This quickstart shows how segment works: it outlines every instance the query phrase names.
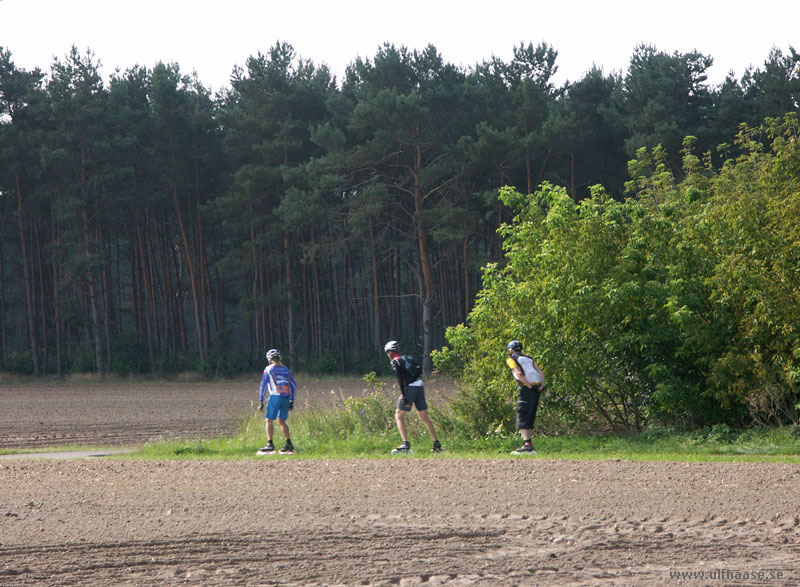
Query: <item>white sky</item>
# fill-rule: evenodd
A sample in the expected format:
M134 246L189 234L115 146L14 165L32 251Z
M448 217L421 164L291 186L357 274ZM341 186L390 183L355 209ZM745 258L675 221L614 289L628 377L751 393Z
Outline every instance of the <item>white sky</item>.
M358 57L371 58L385 41L419 50L432 43L447 62L469 66L495 55L508 62L515 45L545 42L558 51L556 84L579 79L595 64L606 72L625 71L636 44L646 42L667 53L699 51L714 58L708 81L720 84L730 69L739 79L749 65L761 67L773 46L788 54L790 45L800 51L800 0L766 0L756 3L727 0L671 0L656 3L645 0L499 0L481 1L403 0L395 2L352 0L217 1L189 0L0 0L0 46L10 51L16 66L28 69L39 67L48 73L54 58L63 58L73 44L84 54L89 47L100 61L105 81L117 67L123 71L137 64L152 67L159 61L177 62L185 75L196 71L203 84L215 90L227 85L234 65L243 66L248 56L264 53L278 41L290 42L299 56L330 67L340 81L346 66Z

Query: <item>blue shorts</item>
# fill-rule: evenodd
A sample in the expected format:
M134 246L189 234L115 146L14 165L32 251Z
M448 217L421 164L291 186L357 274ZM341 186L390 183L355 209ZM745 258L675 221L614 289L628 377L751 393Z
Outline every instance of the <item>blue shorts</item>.
M291 398L278 395L269 395L267 404L266 415L266 419L271 420L279 419L284 420L288 419L290 399Z

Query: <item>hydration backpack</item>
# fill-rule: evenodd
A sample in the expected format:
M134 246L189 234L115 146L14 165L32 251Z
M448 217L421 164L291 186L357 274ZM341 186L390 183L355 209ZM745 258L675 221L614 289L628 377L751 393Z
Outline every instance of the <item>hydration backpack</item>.
M409 383L414 381L419 378L422 373L422 368L419 362L411 355L402 355L398 358L408 378Z

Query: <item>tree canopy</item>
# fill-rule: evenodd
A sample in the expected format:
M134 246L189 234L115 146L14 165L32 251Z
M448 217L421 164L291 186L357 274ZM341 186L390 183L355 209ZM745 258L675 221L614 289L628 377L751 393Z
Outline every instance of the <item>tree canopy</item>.
M551 286L565 297L556 316L583 315L589 325L595 305L612 315L635 303L638 312L619 323L594 322L594 337L609 337L614 348L596 348L584 331L581 353L571 353L574 372L591 367L615 374L616 388L599 387L594 394L612 394L607 421L626 428L652 416L654 393L663 412L686 408L670 404L671 389L651 366L692 349L714 346L729 349L724 362L682 365L669 375L703 390L703 407L720 394L705 391L703 374L741 361L747 345L729 346L735 334L745 332L761 351L761 377L769 371L783 394L788 377L780 370L786 350L766 341L786 314L751 298L764 320L750 324L732 280L735 266L701 281L688 278L690 267L722 266L692 212L724 181L744 191L746 160L758 161L755 145L774 148L757 134L763 120L798 111L800 55L775 49L760 66L715 88L705 78L713 58L694 52L668 54L646 45L635 48L628 71L608 74L595 67L578 80L556 87L558 50L546 44L520 43L507 63L494 56L470 68L447 63L433 45L418 51L385 43L371 58L356 58L340 81L327 68L299 58L292 46L281 41L232 72L231 87L214 95L176 63L136 66L102 80L96 55L73 48L46 71L17 68L8 49L0 51L0 368L39 375L79 371L164 374L190 368L211 376L257 368L267 348L281 347L293 368L327 372L385 370L382 343L391 338L422 357L429 372L431 352L445 344L445 330L484 308L487 288L514 268L513 247L525 247L512 223L522 193L537 201L553 242ZM685 270L684 286L697 304L727 300L725 321L708 323L707 336L676 334L673 277L650 274L671 258L670 271ZM736 214L749 214L789 231L774 203L749 198L738 208L715 209L702 218L733 243L743 228ZM766 255L758 265L743 247L739 253L763 283L787 268ZM756 251L773 253L784 241L764 237L760 224L751 226ZM672 326L636 339L629 328L660 323L669 315ZM685 218L685 228L663 220L666 195L673 199L671 218ZM602 272L608 282L585 289L575 287ZM778 172L758 178L766 198ZM685 182L691 182L691 198L671 196ZM542 226L531 228L530 239L542 238ZM682 144L686 136L696 137L690 151Z

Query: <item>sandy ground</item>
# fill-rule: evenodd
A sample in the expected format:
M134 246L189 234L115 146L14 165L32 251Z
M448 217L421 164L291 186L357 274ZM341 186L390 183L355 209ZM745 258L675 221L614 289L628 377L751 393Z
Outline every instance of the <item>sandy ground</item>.
M281 456L249 461L141 462L116 458L0 460L0 585L631 585L800 585L800 465L760 463L665 463L557 461L541 458L458 460L445 456L428 458L400 457L384 461L301 460ZM253 398L252 384L128 384L120 385L0 386L0 442L3 447L41 447L59 444L131 444L152 437L230 432ZM322 400L333 386L327 383L309 393ZM111 419L107 407L120 414Z

